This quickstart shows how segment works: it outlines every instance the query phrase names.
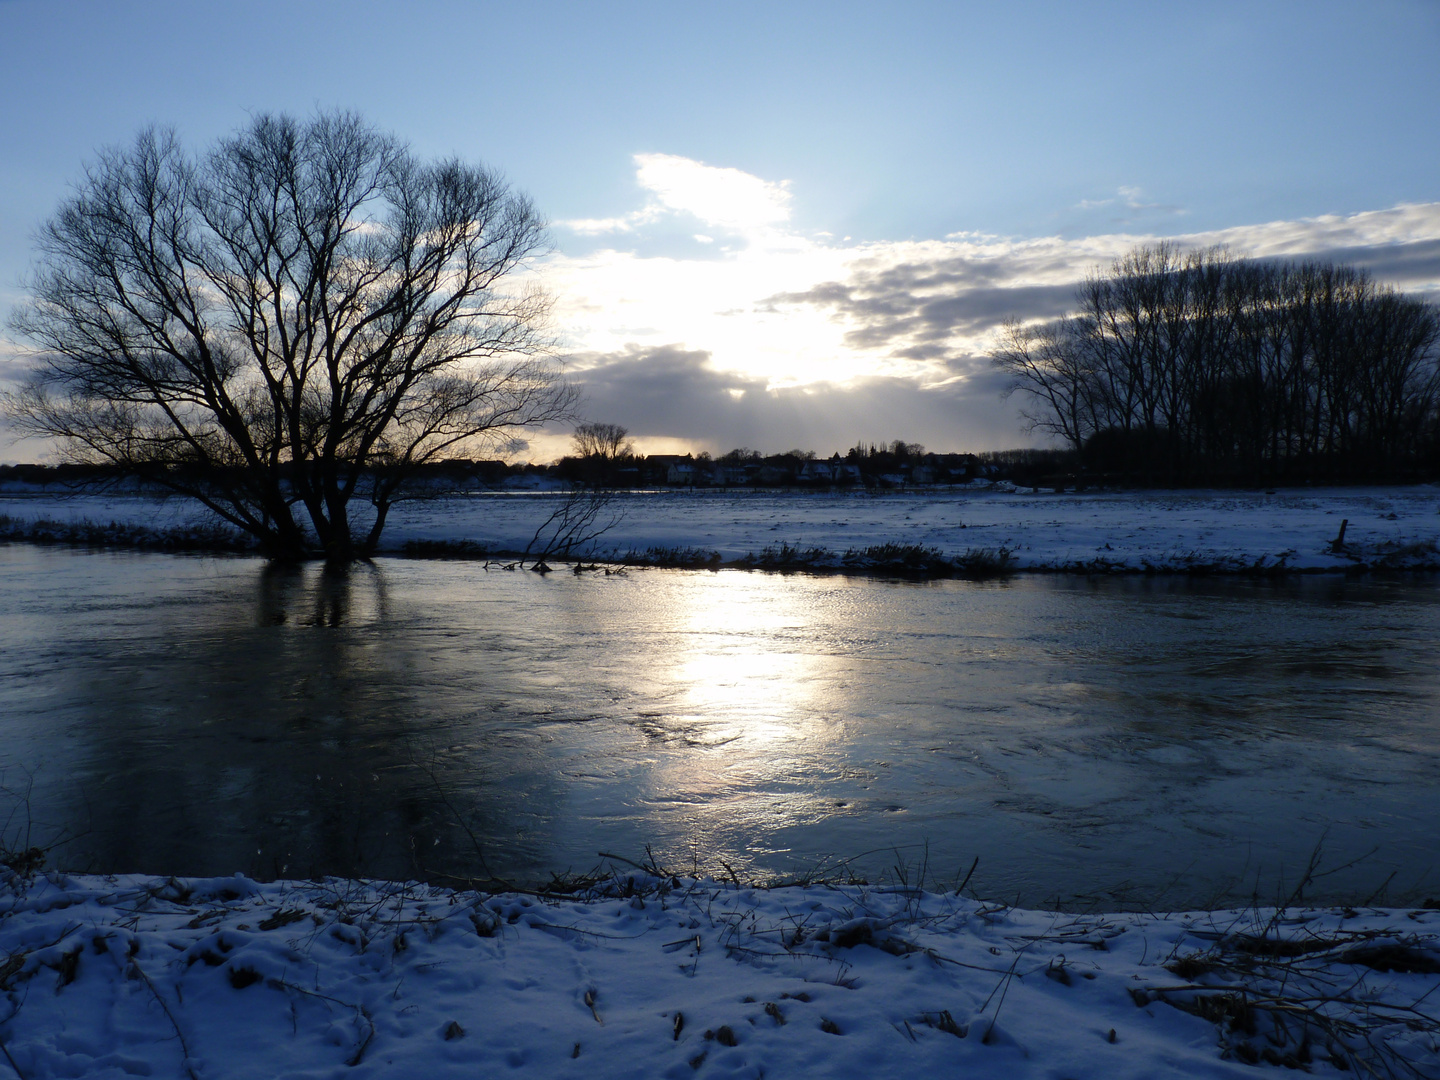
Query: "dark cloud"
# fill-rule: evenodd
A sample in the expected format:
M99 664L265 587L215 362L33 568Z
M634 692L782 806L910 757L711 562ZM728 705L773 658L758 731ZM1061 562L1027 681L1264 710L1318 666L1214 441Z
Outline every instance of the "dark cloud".
M876 441L903 438L939 450L978 450L1026 443L1017 415L1000 399L1001 385L983 357L955 358L948 367L956 376L942 386L928 388L913 380L889 377L869 378L849 385L825 384L769 391L764 381L717 371L710 366L710 353L671 345L647 348L632 344L618 353L576 355L573 376L585 393L584 413L591 419L622 424L635 435L686 439L722 452L738 445L774 452L797 447L825 454L853 445L857 440Z
M1015 256L978 260L959 257L886 265L859 263L848 281L827 281L805 291L777 294L761 301L761 310L774 311L786 306L807 305L827 310L852 327L845 336L846 343L854 348L883 350L900 359L946 363L955 347L955 338L985 334L1013 317L1023 320L1056 318L1072 308L1078 281L1073 260L1064 255L1042 258ZM1440 238L1399 244L1322 248L1289 258L1316 258L1365 267L1379 279L1433 300L1440 277ZM1021 276L1072 278L1064 284L1009 286L998 283Z
M848 282L826 282L806 291L778 294L761 302L768 311L786 305L810 305L831 310L836 317L858 326L846 333L846 343L856 348L887 349L900 358L916 360L943 360L953 349L953 336L983 334L1010 319L1054 318L1065 313L1073 303L1076 283L1041 286L1006 286L993 284L1013 271L1004 260L975 261L956 258L923 263L911 262L879 268L858 267Z
M1389 283L1401 290L1436 300L1435 283L1440 282L1440 239L1374 246L1354 246L1319 249L1307 257L1363 267L1381 281Z

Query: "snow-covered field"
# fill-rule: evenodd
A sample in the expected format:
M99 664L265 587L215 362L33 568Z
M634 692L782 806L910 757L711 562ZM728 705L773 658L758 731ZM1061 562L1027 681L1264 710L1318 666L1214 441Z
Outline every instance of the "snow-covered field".
M1053 494L986 489L940 489L874 494L864 492L668 491L619 494L603 513L617 524L584 549L588 556L620 555L655 548L712 551L728 562L784 545L828 550L830 564L840 565L846 551L886 544L932 546L951 558L975 551L1008 551L1015 569L1087 571L1203 568L1238 571L1281 568L1335 572L1357 567L1440 568L1440 486L1382 488L1283 489L1274 493L1211 491ZM554 492L498 492L447 498L397 507L384 538L385 550L398 553L410 542L471 542L495 553L524 551L563 496ZM183 503L114 496L62 497L0 490L0 513L19 519L115 521L161 527L196 522L196 511ZM1342 520L1348 522L1343 546L1333 548Z
M8 1067L21 1077L494 1077L912 1077L1075 1078L1248 1077L1264 1061L1326 1074L1433 1076L1440 1067L1437 911L1264 909L1167 915L1058 915L903 888L811 886L766 890L638 873L618 876L584 901L335 880L317 883L7 875L0 897L0 985L4 998L0 1037Z
M1234 570L1283 564L1293 569L1342 570L1359 564L1440 565L1440 487L1287 491L1274 494L1223 492L1140 492L1054 495L988 490L810 494L771 492L702 493L664 492L618 498L619 524L594 543L597 550L620 552L685 546L717 551L726 562L782 545L828 548L837 564L845 552L889 543L935 547L950 558L977 549L1010 551L1016 569L1105 569L1184 568L1201 564ZM386 544L394 549L411 540L473 540L497 549L520 550L527 545L555 496L483 496L424 505L399 514ZM1344 550L1331 550L1342 519L1348 521Z

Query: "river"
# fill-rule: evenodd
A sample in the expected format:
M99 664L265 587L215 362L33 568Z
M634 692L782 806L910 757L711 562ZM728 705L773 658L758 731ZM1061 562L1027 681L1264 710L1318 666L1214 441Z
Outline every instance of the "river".
M541 879L595 866L602 852L729 876L840 873L954 884L974 866L970 889L1023 905L1197 907L1287 895L1315 857L1321 872L1303 893L1316 901L1414 900L1440 893L1440 587L1433 577L1257 580L1023 575L1001 582L909 582L736 571L508 572L471 563L384 559L337 576L317 565L276 569L254 559L90 551L0 544L0 766L8 845L47 844L56 865L95 872Z

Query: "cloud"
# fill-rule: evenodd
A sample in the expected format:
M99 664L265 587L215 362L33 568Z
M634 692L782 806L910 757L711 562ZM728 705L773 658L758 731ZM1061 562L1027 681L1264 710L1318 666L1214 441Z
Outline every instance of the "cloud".
M1082 199L1075 205L1078 210L1094 210L1109 207L1120 207L1132 211L1157 211L1165 214L1182 215L1186 213L1185 209L1179 206L1144 200L1144 192L1140 187L1123 185L1116 188L1116 196L1102 199ZM1115 219L1119 221L1132 221L1139 215L1131 214Z
M1392 208L1345 215L1331 215L1223 229L1178 239L1195 243L1223 243L1235 249L1237 253L1261 257L1288 257L1323 256L1330 251L1391 248L1440 239L1440 203L1401 204Z
M826 282L804 292L778 294L761 302L777 308L805 303L831 310L834 317L848 325L843 340L853 348L888 351L903 358L915 360L942 360L954 351L950 341L957 335L980 337L1013 318L1025 320L1060 317L1072 306L1075 288L1071 281L1061 284L1000 286L968 284L987 275L981 269L951 260L938 263L905 263L872 273L858 271L848 283Z
M615 233L630 233L669 214L689 214L714 229L743 234L763 233L790 220L790 196L788 181L771 182L734 168L718 167L678 155L652 153L634 155L637 184L649 195L645 207L619 217L564 220L560 225L582 235L593 236ZM704 243L714 242L710 236L696 235L695 240Z
M916 379L880 376L840 383L820 382L803 387L770 387L765 380L716 369L710 352L669 344L648 347L632 343L613 353L571 356L574 379L584 392L586 416L623 425L645 440L681 439L718 454L740 445L773 452L799 447L828 454L859 442L904 439L940 449L981 449L1017 444L1018 416L1000 402L1001 385L984 358L967 358L944 385L926 386Z
M620 232L632 232L638 226L655 219L658 215L651 211L638 211L621 217L578 219L567 220L556 223L578 234L586 236L595 236Z
M1363 266L1383 280L1398 283L1407 288L1440 284L1440 238L1427 240L1375 246L1353 246L1322 249L1315 252L1315 257Z
M733 168L716 167L680 156L664 154L641 154L635 156L638 182L667 209L691 214L710 225L742 232L782 224L790 217L788 181L773 183Z
M849 277L819 283L806 290L774 294L760 302L762 311L807 306L825 311L843 327L846 345L908 360L943 363L947 357L983 351L991 334L1008 319L1052 319L1071 309L1076 285L1090 272L1137 245L1168 238L1186 249L1224 245L1240 256L1329 260L1363 266L1383 281L1425 297L1440 296L1440 203L1350 215L1277 222L1178 236L1115 234L1065 242L1057 238L1017 241L973 234L954 234L942 245L892 246L890 262L879 245L851 264Z

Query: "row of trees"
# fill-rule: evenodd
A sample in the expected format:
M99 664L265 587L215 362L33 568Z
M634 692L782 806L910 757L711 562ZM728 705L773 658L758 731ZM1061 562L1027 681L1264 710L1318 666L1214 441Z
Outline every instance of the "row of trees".
M1027 395L1026 416L1035 427L1058 436L1079 452L1089 467L1167 480L1356 478L1405 475L1440 465L1440 316L1433 307L1377 283L1357 268L1322 262L1269 262L1235 259L1222 249L1187 252L1167 243L1135 249L1104 274L1095 272L1078 288L1074 315L1043 325L1010 324L991 359L1010 377L1010 389Z

